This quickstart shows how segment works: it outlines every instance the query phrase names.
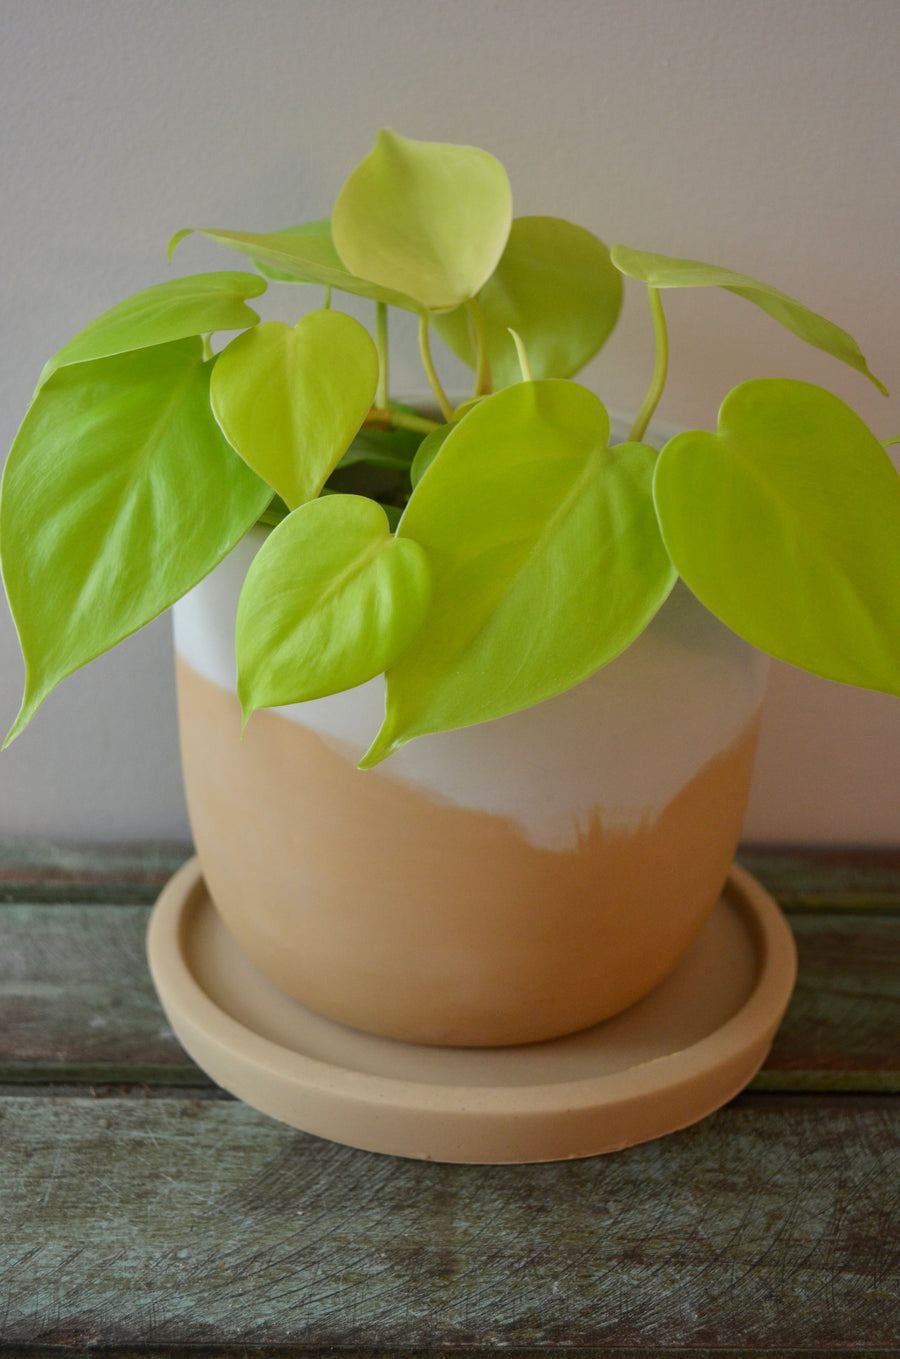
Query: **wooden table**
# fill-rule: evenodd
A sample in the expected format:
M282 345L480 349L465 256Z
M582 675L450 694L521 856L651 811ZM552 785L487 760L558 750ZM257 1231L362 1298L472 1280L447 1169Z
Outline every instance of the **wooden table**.
M606 1158L525 1167L465 1167L402 1161L336 1146L285 1127L223 1095L190 1063L169 1032L147 977L142 940L151 901L188 850L183 846L89 850L8 846L0 854L0 1316L0 1354L110 1355L321 1356L479 1354L500 1348L508 1358L603 1355L900 1355L900 853L747 852L740 857L782 901L798 938L801 971L798 989L767 1065L748 1092L692 1129Z

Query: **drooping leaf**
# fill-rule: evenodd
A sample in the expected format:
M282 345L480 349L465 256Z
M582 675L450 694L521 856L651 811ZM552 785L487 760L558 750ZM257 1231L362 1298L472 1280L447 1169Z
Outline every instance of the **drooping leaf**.
M245 720L255 708L299 702L352 688L379 674L399 657L424 617L429 593L429 570L425 554L415 542L392 537L384 510L368 498L333 494L301 506L272 532L251 564L239 602L236 635L239 692Z
M356 319L334 310L319 310L305 315L293 329L279 322L264 323L240 335L217 357L211 383L212 408L224 434L243 459L293 508L316 496L354 437L372 403L378 379L378 356L370 335Z
M476 294L495 269L503 251L511 225L511 191L505 170L493 156L478 148L410 140L383 128L379 133L373 150L350 175L339 194L332 216L332 235L340 258L352 273L412 298L427 310L451 309Z
M184 237L196 232L215 242L235 250L252 260L262 274L274 280L318 284L416 312L421 309L412 299L392 290L353 275L343 264L334 247L329 219L323 219L271 233L249 233L210 228L185 228L175 234L169 244L169 257Z
M0 552L4 580L26 663L26 688L21 710L7 741L20 732L57 682L157 616L207 574L232 548L266 507L272 492L236 455L220 433L209 406L209 364L203 363L201 341L195 338L62 367L47 380L27 413L6 463L0 500Z
M727 397L720 412L718 433L699 431L678 435L664 446L655 475L654 494L664 539L678 571L701 601L726 624L762 650L821 676L900 694L900 477L879 441L841 400L819 387L785 378L743 383Z
M398 538L411 538L426 550L432 567L433 595L427 618L398 662L388 670L386 722L362 765L374 765L412 737L498 717L550 697L583 680L625 648L651 619L676 579L659 534L649 490L656 451L634 442L608 449L609 419L596 396L572 382L548 380L514 385L480 403L451 429L438 456L417 486L398 529Z
M612 265L607 247L588 230L554 217L532 216L514 219L504 252L496 270L478 294L488 338L488 355L495 390L521 380L520 367L508 329L516 330L526 347L533 378L569 377L581 369L605 343L617 320L622 300L622 277ZM474 354L464 309L435 317L435 327L451 349L466 363L474 367Z
M883 394L887 395L886 387L871 372L856 341L843 329L771 286L739 273L694 261L634 250L617 244L611 251L612 263L623 273L656 288L719 286L755 304L788 330L811 345L842 361L872 381Z
M48 361L41 374L39 386L59 367L217 331L243 329L259 322L258 314L245 304L244 298L258 296L266 290L266 283L251 273L228 272L195 275L166 281L143 290L110 309L92 321Z

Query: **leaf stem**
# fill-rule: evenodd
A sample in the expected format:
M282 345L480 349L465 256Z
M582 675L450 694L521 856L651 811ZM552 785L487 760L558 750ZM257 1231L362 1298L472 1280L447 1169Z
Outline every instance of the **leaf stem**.
M473 391L472 398L491 394L492 382L488 352L487 333L483 313L477 297L472 297L466 301L465 305L470 323L476 359L476 370Z
M331 309L332 299L332 289L330 285L326 285L323 305L323 309L327 310Z
M666 324L660 296L659 289L648 285L648 296L653 319L656 342L656 358L653 376L646 396L629 434L629 441L640 442L643 438L650 420L658 405L666 382L668 367L668 341Z
M366 416L363 422L364 427L389 428L401 428L426 434L430 433L436 429L441 428L441 424L428 418L386 408L373 407Z
M528 382L533 382L533 377L526 349L523 341L521 337L513 328L509 327L508 330L514 342L516 349L523 381Z
M376 406L383 409L388 409L388 380L389 376L388 361L388 333L387 304L381 301L376 301L376 343L379 365L378 382L376 390L375 401Z
M444 392L436 373L431 355L428 331L428 316L426 312L421 312L419 319L419 328L418 335L420 356L425 373L446 422L451 422L453 413L452 408Z

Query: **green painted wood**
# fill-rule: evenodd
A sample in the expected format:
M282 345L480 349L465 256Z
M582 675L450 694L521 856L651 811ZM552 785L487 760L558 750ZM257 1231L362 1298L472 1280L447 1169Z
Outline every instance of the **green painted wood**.
M788 916L798 947L798 979L792 999L762 1072L754 1082L755 1088L806 1090L877 1090L900 1093L900 915L789 911Z
M175 1084L205 1082L176 1041L158 1003L148 974L144 942L149 911L148 906L64 904L0 905L0 1081L49 1080L98 1082L155 1081Z
M494 1346L422 1348L394 1347L390 1349L330 1348L301 1345L262 1344L234 1346L191 1346L174 1345L79 1347L44 1345L10 1345L3 1348L4 1359L85 1359L196 1359L321 1359L327 1354L336 1359L483 1359L486 1354L502 1355L502 1359L547 1359L554 1354L564 1354L566 1359L636 1359L651 1355L656 1359L774 1359L815 1359L809 1348L748 1349L722 1348L627 1348L602 1346L587 1348L505 1347L501 1350ZM827 1350L828 1359L900 1359L900 1346L887 1348L837 1348Z
M14 902L103 901L152 903L168 880L193 851L191 845L178 842L149 842L145 844L62 845L44 841L17 841L0 842L0 901Z
M191 853L191 846L179 842L97 845L63 845L42 841L0 841L0 901L86 901L152 902L169 877ZM837 908L862 907L900 910L900 848L893 849L760 846L741 846L738 858L786 907L823 909L832 902Z
M544 1166L462 1167L400 1160L352 1151L288 1129L236 1102L173 1100L58 1100L24 1097L0 1101L0 1344L129 1347L183 1345L424 1350L446 1347L653 1350L883 1351L900 1343L900 1223L897 1211L900 1117L896 1100L760 1098L730 1107L689 1130L609 1157Z
M146 967L144 937L150 909L140 905L68 904L0 905L0 1083L82 1082L92 1084L204 1085L208 1079L184 1054L159 1008ZM800 969L797 988L769 1059L754 1083L756 1088L796 1090L825 1089L900 1092L900 916L800 912L790 916L797 939Z
M900 849L844 848L819 847L807 849L792 847L740 846L738 859L776 898L785 910L867 910L900 911Z

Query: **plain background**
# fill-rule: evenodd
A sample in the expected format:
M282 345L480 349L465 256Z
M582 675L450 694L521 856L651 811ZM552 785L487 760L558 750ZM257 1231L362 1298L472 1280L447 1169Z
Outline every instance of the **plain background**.
M782 287L851 331L888 387L900 391L898 231L900 227L900 7L895 0L2 0L0 7L0 199L2 210L0 446L8 448L45 358L101 310L167 275L165 243L184 224L266 231L322 215L382 124L413 137L480 144L501 158L512 178L517 212L564 215L613 241L727 265ZM179 774L168 619L163 619L63 684L0 762L0 835L86 839L187 837ZM900 701L848 689L776 665L745 834L754 839L900 844ZM822 382L854 406L881 438L900 433L900 409L843 366L808 349L731 294L683 293L668 303L674 358L661 418L713 427L720 399L740 379L781 375ZM633 287L619 332L585 377L611 409L627 413L639 404L653 363L645 298ZM0 623L0 722L7 728L17 711L23 677L14 630L5 611ZM174 273L243 267L239 258L194 237L179 248ZM398 390L421 389L409 335L403 335L393 374ZM301 306L294 291L266 314L288 317Z

